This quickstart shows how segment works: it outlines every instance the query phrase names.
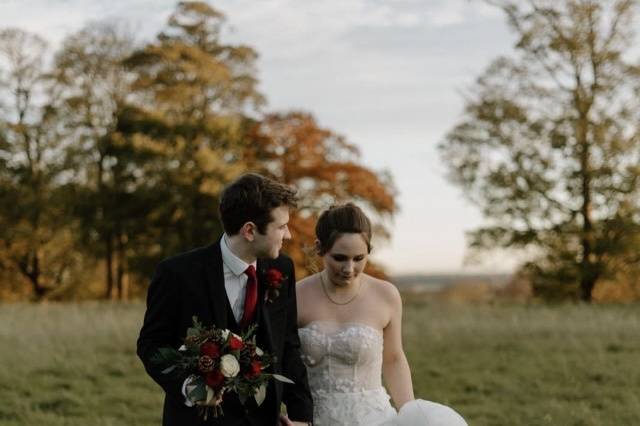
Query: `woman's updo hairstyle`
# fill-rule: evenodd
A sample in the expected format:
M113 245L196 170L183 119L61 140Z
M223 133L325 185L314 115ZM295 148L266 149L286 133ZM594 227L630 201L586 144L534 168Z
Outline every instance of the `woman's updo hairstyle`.
M361 234L367 245L368 253L371 251L371 241L372 233L370 220L358 206L350 202L345 204L337 205L332 206L321 214L317 222L315 230L316 237L319 243L318 251L321 256L327 253L332 247L335 242L342 234L351 233L356 233Z

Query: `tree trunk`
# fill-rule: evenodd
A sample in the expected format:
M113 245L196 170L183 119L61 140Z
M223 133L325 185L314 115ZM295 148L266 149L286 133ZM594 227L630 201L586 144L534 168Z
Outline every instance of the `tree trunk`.
M30 280L31 280L35 296L37 301L42 300L47 292L47 288L42 285L41 280L41 275L39 257L37 251L33 256L31 260L31 270L29 276Z
M582 277L580 285L581 289L581 293L580 296L581 300L588 303L592 303L592 292L596 282L595 277L587 275Z
M111 238L109 235L106 239L106 246L105 244L106 251L105 255L106 265L106 280L105 299L111 299L113 295L113 286L114 282L113 277L113 250Z
M21 258L16 260L17 265L19 270L30 282L34 297L36 301L42 300L48 291L49 289L41 284L40 260L37 251L32 251Z
M128 300L128 280L126 252L126 244L127 236L120 234L118 238L117 263L117 298L120 300Z
M575 67L576 88L574 94L574 102L579 115L576 125L576 138L579 148L579 153L582 204L580 210L582 221L582 229L580 235L582 254L580 265L580 300L590 303L592 299L591 295L595 282L593 263L593 236L591 178L591 140L589 140L589 131L591 123L589 119L589 113L593 103L593 98L587 95L587 91L582 83L580 69Z

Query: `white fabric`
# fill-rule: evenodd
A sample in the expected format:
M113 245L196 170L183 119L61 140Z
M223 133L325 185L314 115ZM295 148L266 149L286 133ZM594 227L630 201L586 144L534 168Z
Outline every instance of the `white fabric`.
M234 254L229 247L227 243L227 236L225 233L220 241L221 253L222 259L226 293L236 321L240 321L244 312L244 305L246 293L246 285L248 278L245 272L249 264L245 262ZM256 268L257 262L253 261L252 265Z
M314 405L314 425L325 426L468 426L463 418L449 407L425 400L408 401L397 414L390 402L390 398L382 385L381 374L382 370L383 336L381 331L368 325L356 323L342 324L330 321L314 321L298 330L301 343L301 357L306 366Z
M315 321L298 330L301 341L302 359L306 366L314 404L314 425L321 426L366 426L372 426L395 416L396 412L390 404L389 397L381 383L382 351L383 338L381 331L363 324L339 324L331 322Z
M382 426L468 426L466 422L458 413L448 406L425 400L415 400L407 403L400 409L398 416L382 424Z

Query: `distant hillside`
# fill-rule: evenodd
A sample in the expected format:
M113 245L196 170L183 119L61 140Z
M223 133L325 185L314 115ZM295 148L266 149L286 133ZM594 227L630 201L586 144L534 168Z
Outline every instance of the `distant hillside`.
M491 287L499 288L505 286L513 276L510 274L417 274L412 275L402 275L392 276L391 281L402 291L438 291L459 285L473 284L475 283L487 285Z

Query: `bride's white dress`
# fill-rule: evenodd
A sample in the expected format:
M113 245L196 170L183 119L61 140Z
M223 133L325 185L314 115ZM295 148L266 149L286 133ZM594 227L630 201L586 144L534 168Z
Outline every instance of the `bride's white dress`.
M453 410L443 405L421 400L412 401L404 405L398 414L390 403L390 398L382 384L381 380L383 347L383 336L381 331L373 327L358 323L339 323L328 321L314 321L299 329L302 359L306 366L314 404L314 426L373 426L378 425L409 426L420 425L465 426L466 422Z
M314 404L314 425L320 426L359 425L376 425L394 417L396 412L390 403L390 398L381 383L383 336L379 330L363 324L343 324L321 321L314 321L299 330L302 358L306 366Z

